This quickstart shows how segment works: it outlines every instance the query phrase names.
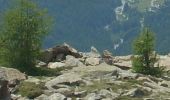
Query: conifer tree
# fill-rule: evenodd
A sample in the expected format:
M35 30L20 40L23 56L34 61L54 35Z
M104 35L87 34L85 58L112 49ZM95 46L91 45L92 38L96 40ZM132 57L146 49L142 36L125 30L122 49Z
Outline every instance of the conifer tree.
M160 75L162 71L161 70L159 67L160 66L156 66L159 68L155 68L155 66L154 66L157 60L157 57L155 51L154 52L155 40L154 33L147 28L144 28L139 37L138 36L134 42L133 46L135 57L134 55L133 62L133 69L136 73L137 72L150 75Z
M40 51L42 42L44 38L47 34L49 30L50 21L46 11L39 8L38 8L36 4L30 0L16 0L15 6L11 9L7 10L4 15L3 30L2 34L5 45L6 54L5 59L8 63L10 67L14 67L19 69L22 71L29 71L27 70L35 66L35 63Z

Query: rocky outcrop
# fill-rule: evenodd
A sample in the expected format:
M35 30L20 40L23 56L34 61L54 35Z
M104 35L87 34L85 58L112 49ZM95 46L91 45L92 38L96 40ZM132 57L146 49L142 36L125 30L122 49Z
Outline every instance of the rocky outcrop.
M64 44L60 46L56 46L52 48L46 50L41 53L41 55L40 60L46 63L53 62L59 61L57 62L65 60L67 55L71 55L75 57L75 58L79 58L82 57L78 52L77 50L68 45L69 44L64 43Z
M154 100L160 99L160 93L165 99L169 97L170 89L170 77L167 73L164 77L159 78L148 75L141 74L132 72L131 68L132 66L132 55L126 56L113 56L109 51L105 50L101 56L98 51L95 47L91 47L91 51L84 53L80 53L81 57L74 55L75 53L79 54L75 49L66 44L62 46L58 46L55 48L49 49L50 52L54 50L60 50L55 52L59 53L53 59L48 61L51 61L46 63L39 61L38 63L39 67L50 68L52 70L57 68L61 68L61 75L59 76L48 77L44 76L45 77L40 77L28 76L27 80L25 75L17 70L9 68L0 68L0 80L0 97L5 99L10 97L8 86L13 86L13 87L19 83L19 81L24 80L24 82L29 82L37 84L42 85L41 91L43 91L43 94L39 96L34 98L36 100L70 100L74 99L79 100L121 100L122 98L126 98L130 100L134 98L141 98L145 100L150 99L156 99ZM162 66L165 60L167 66L169 57L167 56L160 56L160 63ZM27 99L27 97L23 97L20 95L11 94L12 98L18 98ZM59 51L67 46L67 51L63 50L60 53ZM1 80L4 78L6 80ZM72 54L69 53L72 52ZM16 92L11 92L14 93Z

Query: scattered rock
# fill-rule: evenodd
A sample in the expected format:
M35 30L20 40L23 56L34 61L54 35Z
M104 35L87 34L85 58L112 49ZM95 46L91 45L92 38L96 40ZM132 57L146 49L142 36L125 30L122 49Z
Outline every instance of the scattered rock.
M22 73L16 69L10 68L0 67L0 73L3 73L3 77L5 77L5 80L8 81L8 85L12 87L13 87L19 83L19 81L24 80L26 79L26 75Z
M150 87L152 89L158 89L159 88L157 84L152 82L144 82L143 85L147 87Z
M72 90L69 88L59 88L58 90L57 88L55 92L60 93L66 95L71 95L72 94Z
M92 93L88 94L85 98L85 100L100 100L101 98L98 94L94 93Z
M78 51L67 44L65 42L64 44L60 46L56 46L52 48L46 50L42 52L42 54L40 58L40 60L46 63L53 62L59 62L65 60L67 55L71 55L75 57L76 58L78 58L83 57L77 52Z
M27 80L25 80L25 82L29 82L37 84L38 84L42 81L40 79L30 76L29 75Z
M48 96L44 94L43 94L38 97L33 100L48 100Z
M95 66L100 64L100 58L95 58L89 57L91 58L88 58L85 60L85 64L88 65Z
M49 99L47 100L65 100L67 98L65 96L59 93L55 93L53 94L47 98Z
M75 90L74 95L74 96L79 97L85 97L83 96L87 95L87 91L85 90L86 91L82 91L76 92Z
M103 89L99 91L99 95L104 98L110 98L114 99L118 97L119 95L119 94L111 92L108 90Z
M130 71L121 70L119 73L119 78L124 79L137 79L139 75L140 74L130 72Z
M138 88L133 89L129 90L129 92L123 95L126 96L137 97L141 97L145 95L144 91Z
M91 49L91 51L87 53L83 53L83 57L86 58L91 58L89 57L96 58L101 58L101 56L97 49L96 48L92 46Z
M113 63L113 59L112 52L111 54L108 50L104 50L103 53L102 58L107 64L112 65Z
M45 85L49 90L56 91L53 87L57 85L58 84L66 84L70 85L71 83L71 85L76 84L78 84L82 82L82 80L81 76L75 73L66 73L64 74L59 76L47 82Z
M163 81L158 83L160 84L158 85L165 87L169 87L169 85L167 83L169 82Z
M67 56L66 57L65 65L66 64L65 66L68 67L72 67L85 66L82 62L78 61L80 60L75 58L75 57L69 55Z
M57 68L65 67L65 63L57 62L53 62L55 63L51 62L48 64L48 68L54 69Z

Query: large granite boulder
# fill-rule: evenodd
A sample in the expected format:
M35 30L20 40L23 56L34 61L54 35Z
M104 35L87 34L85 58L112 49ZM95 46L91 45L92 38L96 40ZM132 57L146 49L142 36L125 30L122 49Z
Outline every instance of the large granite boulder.
M9 85L16 85L18 81L25 80L26 79L26 75L25 74L20 72L19 70L12 68L10 68L0 67L0 71L4 73L4 76L7 78L5 78L8 82L9 80Z
M47 82L46 82L45 86L51 91L55 91L57 90L53 87L55 87L60 84L74 85L75 84L76 85L83 82L81 76L78 74L72 72L70 73L66 73L55 78Z

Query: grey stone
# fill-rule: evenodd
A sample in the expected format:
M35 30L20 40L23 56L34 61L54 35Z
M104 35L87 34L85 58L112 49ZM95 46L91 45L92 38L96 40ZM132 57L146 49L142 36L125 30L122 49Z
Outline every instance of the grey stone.
M65 67L65 64L60 62L51 62L47 65L49 66L47 67L52 69Z
M124 95L126 96L137 97L141 97L145 95L144 91L138 88L133 89L129 90L129 92Z
M70 55L69 55L67 56L66 57L66 62L65 60L66 67L74 67L85 66L82 62L78 61L80 60Z
M85 100L100 100L101 98L98 94L94 93L92 93L88 94L85 98Z
M40 95L40 96L35 98L34 100L48 100L48 96L44 94Z
M47 100L65 100L67 98L65 96L59 93L55 93L53 94L47 98L49 99Z
M66 73L55 78L47 82L46 83L45 85L49 90L56 91L56 89L52 88L59 84L69 84L67 85L72 84L78 84L82 82L83 82L81 76L80 75L73 72L69 73Z
M90 57L89 59L88 57L85 61L85 64L88 65L95 66L100 64L101 59L100 58L96 58Z

